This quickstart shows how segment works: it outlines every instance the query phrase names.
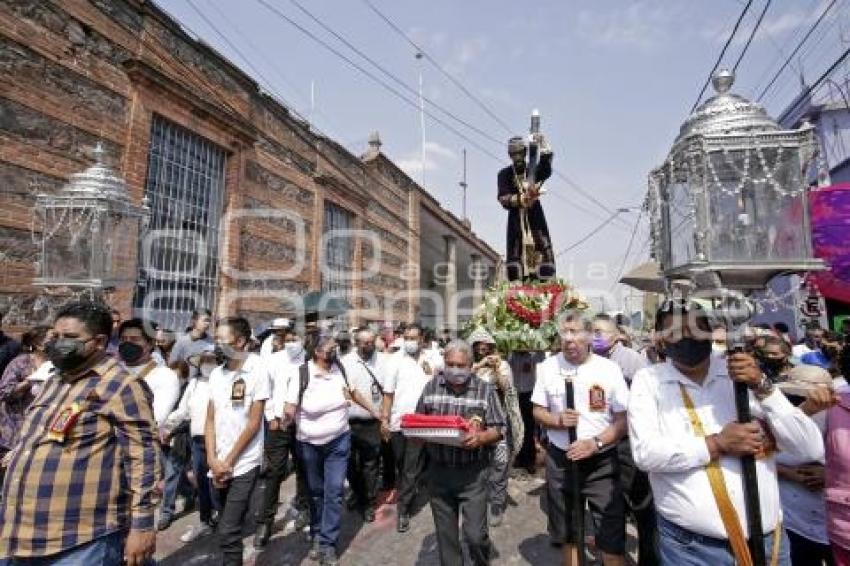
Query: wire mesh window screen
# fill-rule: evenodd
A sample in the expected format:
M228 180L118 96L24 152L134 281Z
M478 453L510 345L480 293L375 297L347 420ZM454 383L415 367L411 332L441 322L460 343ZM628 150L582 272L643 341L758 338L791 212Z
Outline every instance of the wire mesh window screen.
M212 308L216 299L219 265L219 235L224 193L226 154L223 149L195 133L158 116L153 118L145 193L149 201L151 215L148 235L140 243L138 277L134 302L135 311L171 329L183 329L188 323L195 308Z
M333 203L326 201L324 207L324 218L323 229L324 241L322 279L322 291L331 292L342 297L349 297L354 250L354 237L351 232L353 221L351 213Z

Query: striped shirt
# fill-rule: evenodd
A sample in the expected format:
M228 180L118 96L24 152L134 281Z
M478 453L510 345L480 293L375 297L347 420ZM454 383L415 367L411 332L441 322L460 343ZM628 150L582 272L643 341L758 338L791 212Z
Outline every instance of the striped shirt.
M35 557L52 555L78 546L119 530L152 530L154 526L154 492L156 483L162 476L160 451L152 408L152 394L145 383L128 372L113 358L107 356L93 368L77 378L66 380L63 376L50 379L28 409L17 444L11 453L3 490L4 505L0 522L0 557ZM50 439L49 430L58 414L77 403L81 411L62 441Z
M416 413L429 415L458 416L468 419L477 416L481 418L486 428L495 427L504 431L506 419L494 387L473 374L465 387L457 391L445 380L443 374L438 374L435 378L429 381L425 386L417 406ZM486 446L475 449L469 449L434 443L427 443L428 456L431 462L440 466L453 467L462 467L489 462L492 447Z

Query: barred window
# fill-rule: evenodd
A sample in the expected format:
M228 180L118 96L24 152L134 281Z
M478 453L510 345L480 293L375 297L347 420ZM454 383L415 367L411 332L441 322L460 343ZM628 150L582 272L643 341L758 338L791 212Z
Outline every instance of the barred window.
M350 232L353 223L352 214L346 210L331 202L325 201L324 210L324 221L323 225L324 245L323 255L324 267L322 271L322 291L331 292L342 297L349 297L354 250L353 236Z
M226 151L193 132L158 116L153 117L145 193L151 210L150 227L146 238L140 242L138 276L134 301L135 312L158 322L168 328L180 330L187 326L194 308L214 308L218 283L219 257L219 233L223 203L226 157Z

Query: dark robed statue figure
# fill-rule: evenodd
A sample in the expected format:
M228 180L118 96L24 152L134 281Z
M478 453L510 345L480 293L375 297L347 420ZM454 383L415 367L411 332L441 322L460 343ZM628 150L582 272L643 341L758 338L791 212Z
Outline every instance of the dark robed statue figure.
M539 201L540 196L545 192L540 185L551 176L553 154L541 133L535 131L535 116L532 115L531 148L527 147L525 140L517 135L508 141L508 151L512 164L498 172L498 199L501 205L509 211L507 229L507 276L510 281L527 280L543 280L555 277L555 264L552 243L543 209Z

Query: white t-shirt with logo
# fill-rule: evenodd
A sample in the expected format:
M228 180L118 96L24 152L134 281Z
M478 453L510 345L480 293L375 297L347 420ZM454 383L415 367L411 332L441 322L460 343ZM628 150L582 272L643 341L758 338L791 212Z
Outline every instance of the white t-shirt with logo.
M242 432L247 426L251 405L257 401L265 401L269 399L270 381L269 371L258 355L250 353L239 370L231 371L222 366L215 367L209 378L210 399L214 408L216 444L216 457L221 460L227 456ZM233 476L237 477L248 472L262 464L264 431L262 425L253 438L238 457L234 465ZM233 399L234 385L239 378L244 379L244 399L238 402Z
M627 411L629 390L619 366L612 361L591 353L585 362L577 366L567 361L562 352L548 358L537 365L536 381L531 400L533 404L546 408L550 413L557 414L562 413L567 407L565 378L572 376L574 392L575 408L579 413L576 435L578 440L592 438L603 432L613 421L615 413L621 413ZM560 449L565 450L569 447L568 430L548 429L547 434L550 441Z

